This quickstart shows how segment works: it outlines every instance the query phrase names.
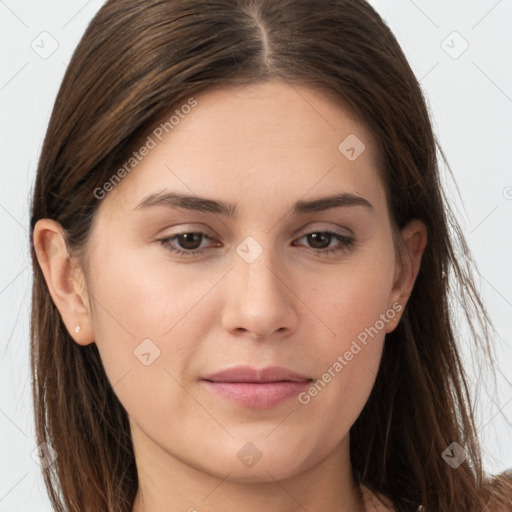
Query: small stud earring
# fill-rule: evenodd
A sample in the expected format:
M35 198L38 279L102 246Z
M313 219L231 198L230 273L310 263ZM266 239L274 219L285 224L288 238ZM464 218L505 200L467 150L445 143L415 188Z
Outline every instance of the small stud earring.
M75 329L75 332L78 333L79 333L80 329L80 327L78 324Z

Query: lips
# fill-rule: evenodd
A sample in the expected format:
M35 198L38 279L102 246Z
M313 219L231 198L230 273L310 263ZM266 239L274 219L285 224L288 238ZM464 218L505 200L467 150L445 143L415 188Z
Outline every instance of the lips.
M223 398L242 406L259 409L274 407L290 399L295 396L308 386L312 379L304 375L282 367L268 367L260 370L247 366L243 366L215 373L207 376L202 379L208 389Z
M282 367L275 366L265 368L258 370L249 366L242 366L231 369L222 371L203 378L205 380L216 382L262 383L286 381L297 382L301 382L313 380L306 376Z

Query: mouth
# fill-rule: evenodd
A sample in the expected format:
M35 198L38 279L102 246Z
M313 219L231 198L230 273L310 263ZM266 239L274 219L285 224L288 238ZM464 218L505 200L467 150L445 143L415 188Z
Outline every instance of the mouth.
M262 409L274 407L287 401L296 396L311 383L313 379L285 368L279 367L270 367L259 370L246 366L218 372L201 379L209 390L221 397L242 406L251 408Z

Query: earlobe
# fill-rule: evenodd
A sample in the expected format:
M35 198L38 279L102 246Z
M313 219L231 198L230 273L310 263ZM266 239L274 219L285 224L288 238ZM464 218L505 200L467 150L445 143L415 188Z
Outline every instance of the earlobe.
M403 242L403 250L402 265L397 265L397 271L395 275L395 280L393 285L391 302L396 305L400 304L400 314L396 318L394 322L390 322L389 327L385 332L391 332L396 326L408 300L411 294L418 274L420 269L422 257L427 244L427 229L424 223L418 219L412 219L401 231L401 235Z
M69 255L66 245L66 237L62 226L57 222L50 219L41 219L34 225L33 240L35 252L50 294L69 333L78 344L85 345L94 342L94 338L89 305L82 271Z

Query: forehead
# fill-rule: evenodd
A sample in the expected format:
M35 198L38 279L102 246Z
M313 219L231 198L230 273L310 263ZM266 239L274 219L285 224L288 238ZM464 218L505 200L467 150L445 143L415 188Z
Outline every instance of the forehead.
M334 192L333 188L360 195L382 196L382 186L378 175L376 146L368 129L333 95L303 85L289 84L276 79L244 86L218 88L202 92L187 103L195 106L181 109L179 105L161 120L135 150L138 159L127 164L130 171L108 194L104 203L114 203L121 210L134 210L144 196L166 189L192 194L222 198L231 203L248 203L274 200L287 203L309 194L316 196ZM143 151L144 145L152 149Z

